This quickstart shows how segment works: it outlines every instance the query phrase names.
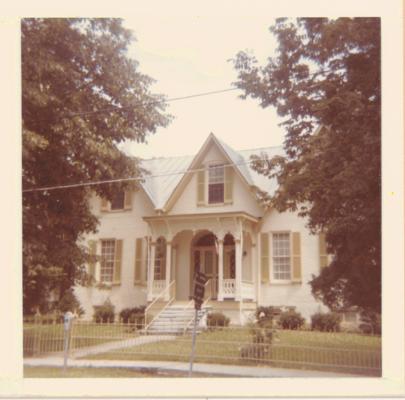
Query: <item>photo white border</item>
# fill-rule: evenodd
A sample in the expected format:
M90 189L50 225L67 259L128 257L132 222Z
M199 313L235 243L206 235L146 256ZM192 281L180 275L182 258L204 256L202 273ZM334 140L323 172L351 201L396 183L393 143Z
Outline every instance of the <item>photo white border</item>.
M283 4L267 1L207 1L203 2L169 1L147 1L82 2L75 0L70 5L48 1L18 2L1 6L0 27L3 60L1 64L2 94L2 132L0 136L2 196L0 246L2 278L0 282L0 396L73 396L120 397L124 396L155 397L191 397L350 396L398 396L405 393L404 354L404 169L403 57L402 4L398 0L314 1L285 0ZM21 172L20 41L18 17L29 16L118 16L125 17L135 12L153 20L155 14L174 15L223 15L225 19L237 15L299 16L380 16L382 20L382 89L383 107L382 141L383 267L383 378L273 378L269 379L231 378L219 378L189 379L185 378L111 379L22 379L22 360L21 209Z

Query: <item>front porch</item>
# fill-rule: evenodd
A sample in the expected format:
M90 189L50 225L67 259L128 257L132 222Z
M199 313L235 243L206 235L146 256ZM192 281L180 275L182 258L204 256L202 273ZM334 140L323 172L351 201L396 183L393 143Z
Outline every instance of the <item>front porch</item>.
M151 231L150 254L148 258L147 291L147 301L151 302L161 296L167 302L171 297L173 301L188 301L192 298L193 284L193 278L197 270L205 273L208 279L207 286L212 301L228 303L229 302L256 301L258 297L259 285L259 270L257 264L257 253L256 244L258 220L247 213L240 213L158 216L144 218L148 223Z

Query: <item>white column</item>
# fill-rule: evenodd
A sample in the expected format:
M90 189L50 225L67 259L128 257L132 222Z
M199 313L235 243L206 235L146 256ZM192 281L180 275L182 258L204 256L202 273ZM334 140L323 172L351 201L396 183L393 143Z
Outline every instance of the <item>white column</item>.
M165 268L166 268L165 274L166 278L166 288L169 286L171 279L170 280L171 264L171 260L172 256L171 252L172 248L172 243L169 241L167 241L166 246L166 264ZM167 291L165 295L165 300L168 301L170 297L170 293Z
M155 262L156 246L156 242L152 242L151 245L151 251L148 269L147 291L147 301L152 301L153 299L153 291L154 271Z
M217 297L218 301L223 301L223 252L224 254L223 247L223 241L221 238L218 242L218 293Z
M235 300L240 302L241 298L241 287L242 281L241 283L242 273L242 244L240 239L235 239Z

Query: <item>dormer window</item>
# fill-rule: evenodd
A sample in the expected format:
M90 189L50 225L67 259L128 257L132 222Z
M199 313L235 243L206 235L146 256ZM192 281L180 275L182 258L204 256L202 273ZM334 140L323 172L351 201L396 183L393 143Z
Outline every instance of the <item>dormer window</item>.
M208 204L223 203L224 201L224 182L225 184L224 175L224 165L220 164L210 165L208 169Z

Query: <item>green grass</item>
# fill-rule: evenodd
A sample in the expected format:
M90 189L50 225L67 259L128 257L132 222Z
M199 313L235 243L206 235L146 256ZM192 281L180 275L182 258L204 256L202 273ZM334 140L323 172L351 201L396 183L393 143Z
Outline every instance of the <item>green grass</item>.
M75 349L97 345L108 342L132 338L139 334L132 325L114 324L97 324L93 323L87 324L75 324L71 333L71 348ZM24 356L27 357L37 354L63 351L64 341L64 331L63 324L35 325L26 323L24 326L23 338L24 344Z
M180 377L187 376L187 373L179 372L159 372L149 369L142 369L138 370L127 368L93 368L69 367L65 372L62 368L40 367L32 367L24 366L24 378L130 378L137 377L141 378L158 377L160 378L165 377ZM210 375L197 373L193 372L193 377L207 377Z
M276 367L315 369L349 373L357 373L377 376L381 375L381 338L349 333L329 333L306 331L279 331L277 337L270 348L260 354L250 353L248 358L241 358L242 348L252 343L253 337L248 329L228 328L224 330L206 331L198 335L196 346L196 353L195 362L202 362L241 365L270 365ZM188 361L191 349L191 337L188 335L179 337L172 341L162 341L128 348L114 352L94 355L88 358L97 359L150 360L175 361Z

